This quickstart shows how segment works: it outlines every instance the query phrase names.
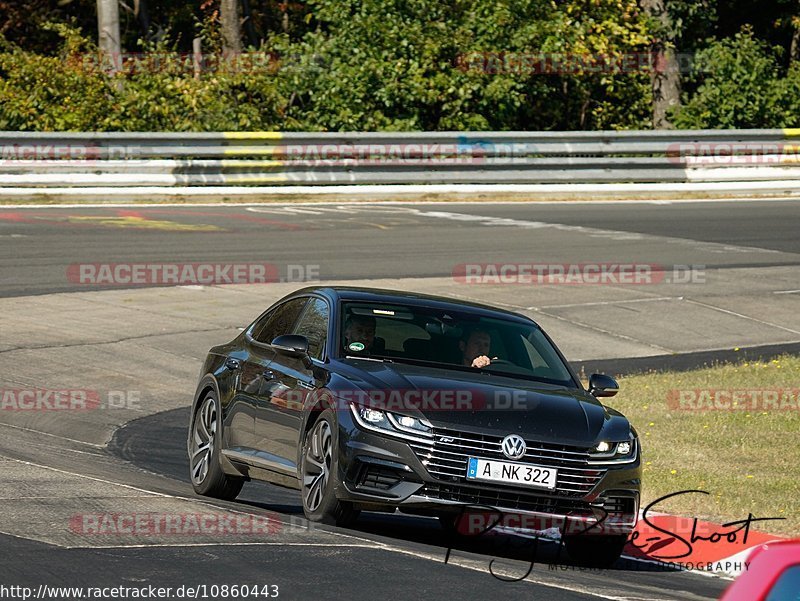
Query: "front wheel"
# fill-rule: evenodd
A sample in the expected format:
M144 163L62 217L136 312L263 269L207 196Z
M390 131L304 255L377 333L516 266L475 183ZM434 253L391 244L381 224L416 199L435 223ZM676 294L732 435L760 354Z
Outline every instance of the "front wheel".
M201 495L227 500L234 500L240 492L244 483L244 479L232 477L224 473L220 464L220 436L219 415L215 398L212 393L208 393L199 404L192 421L192 436L189 451L191 481L195 492Z
M604 535L582 534L580 535L564 536L564 545L571 558L578 564L590 567L607 568L612 566L620 557L628 539L627 535Z
M335 493L340 483L338 477L337 428L332 411L328 409L323 411L306 436L302 452L302 498L304 514L310 521L342 526L350 525L357 518L359 511L353 508L352 503L338 500Z

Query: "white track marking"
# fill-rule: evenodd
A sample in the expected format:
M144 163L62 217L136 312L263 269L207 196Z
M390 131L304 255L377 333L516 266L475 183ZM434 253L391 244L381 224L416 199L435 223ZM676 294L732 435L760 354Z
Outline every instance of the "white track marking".
M18 459L6 456L6 459L25 465L39 468L74 477L102 483L117 486L145 494L145 496L153 496L165 498L179 499L183 499L182 497L151 491L133 486L83 474L72 472L33 462Z
M780 254L780 251L762 248L701 241L690 239L639 233L549 222L476 215L441 211L422 211L418 209L408 208L419 216L438 218L497 227L517 227L527 229L552 229L565 232L581 234L596 238L605 238L619 241L632 240L659 240L670 243L690 246L711 252L725 253L736 252L757 252L771 254Z
M3 459L10 461L59 473L79 478L120 487L142 493L146 496L193 502L216 509L223 509L229 513L247 515L263 515L243 510L226 507L222 507L208 499L157 492L106 479L73 472L29 461L3 456ZM325 530L325 533L341 538L356 540L369 543L374 542L363 538ZM285 526L308 530L309 528L293 523L290 517L289 521L274 520ZM269 512L273 515L281 515L276 512ZM373 543L380 545L382 543Z
M716 311L748 320L764 325L785 331L794 334L800 335L800 331L789 328L763 320L709 304L691 299L686 299L687 302L708 308Z
M19 430L37 434L52 437L100 449L104 449L106 445L91 443L45 432L23 427L4 423L0 423L0 427L6 427Z
M737 252L743 253L752 252L770 254L781 254L781 251L756 247L702 241L692 239L649 234L550 222L471 214L448 211L437 211L423 210L413 207L374 203L358 205L358 210L353 212L387 212L404 214L422 218L443 219L459 222L495 227L512 227L536 230L547 229L619 241L635 241L658 240L677 245L690 246L695 249L722 254ZM287 214L294 214L299 210L291 206L281 207L247 207L247 211ZM332 207L323 209L336 211L343 205L339 204ZM318 214L324 214L322 210Z
M536 312L551 318L559 320L569 324L579 326L611 337L649 347L670 355L676 353L676 351L659 345L641 340L622 334L579 321L573 318L567 318L539 309L532 309ZM575 358L572 361L582 361L587 359Z
M136 549L159 548L208 547L222 546L226 547L245 546L286 546L309 547L319 547L330 548L334 547L351 548L364 548L373 549L380 548L379 544L334 543L313 543L291 542L264 542L255 541L251 542L219 542L197 543L165 543L126 545L93 546L89 549L103 549L107 550L116 549ZM61 548L70 549L85 549L88 547L74 547L68 546Z
M527 310L548 309L561 308L584 307L589 306L607 306L623 304L679 300L684 300L683 296L673 297L664 296L662 297L656 297L635 299L608 301L601 301L577 303L537 306L524 307Z
M117 203L80 203L46 204L33 203L25 204L0 204L0 209L51 209L116 208L160 207L191 207L244 208L251 207L265 209L269 207L300 207L309 206L354 207L412 205L417 206L447 206L451 207L460 205L479 206L519 206L558 205L562 206L579 205L635 205L639 204L652 205L724 203L733 204L756 203L799 203L800 198L791 195L771 198L753 197L702 199L677 199L661 200L657 199L629 200L570 200L566 201L548 200L492 201L488 200L458 201L373 200L367 201L308 201L291 203L251 202L234 203L206 202L184 203L123 202Z
M361 542L349 543L305 543L260 541L227 543L181 543L142 545L80 546L59 547L71 549L108 549L166 547L178 548L183 547L236 546L278 546L359 548L378 549L434 561L441 562L443 558L441 554L422 553L417 550L412 550L381 542L322 529L321 531L334 537L349 539ZM218 509L224 509L232 513L240 513L246 515L257 515L250 512L221 507L197 498L184 497L151 491L137 487L39 464L33 462L6 457L10 461L84 479L120 487L143 493L147 497L157 497L188 501L192 501ZM632 597L626 596L612 596L600 593L587 588L537 580L528 575L523 581L537 585L587 595L592 597L614 601L631 601ZM452 556L448 564L464 569L486 573L486 566L465 563L467 559ZM303 529L299 524L277 520L280 524ZM3 533L24 540L30 540L18 535Z
M627 596L610 596L587 588L576 586L569 586L559 583L549 582L533 578L534 572L532 571L525 579L521 581L551 588L559 589L603 599L614 601L631 601L632 598ZM399 548L388 545L382 548L403 554L410 555L439 562L443 560L443 556L427 553L422 553L416 550L411 550ZM462 563L455 563L460 560L463 562L468 560L464 558L455 557L451 554L448 564L478 572L487 573L488 569L487 565L478 565ZM663 601L663 599L646 599L643 601ZM486 563L495 558L485 557ZM505 561L515 561L526 562L519 560L510 560L506 559ZM496 558L500 561L504 561L504 558ZM503 574L498 569L498 573ZM538 565L547 565L543 563Z
M53 198L78 198L92 196L104 198L151 198L155 196L223 199L227 197L254 198L268 196L278 197L303 195L323 197L382 197L404 195L416 196L434 194L449 195L500 194L537 195L557 194L562 196L592 198L600 193L617 196L621 194L650 195L685 195L707 193L729 196L738 195L744 198L755 195L796 196L800 187L800 180L779 180L720 182L626 183L478 184L360 184L298 185L294 184L246 186L241 185L215 186L194 186L178 185L175 176L154 174L149 185L139 185L125 176L108 175L108 179L123 185L108 185L96 178L96 185L66 187L62 186L22 187L4 186L1 194L13 198L26 198L38 196ZM59 182L59 177L39 176L46 184Z
M735 252L753 252L769 254L781 254L781 251L756 247L702 241L685 238L649 234L550 222L471 214L448 211L430 211L412 207L371 203L358 206L362 212L383 212L402 213L422 218L445 219L453 221L495 227L513 227L536 230L547 229L585 235L595 238L603 238L618 241L635 241L658 240L673 244L682 245L709 252L724 254ZM247 211L258 212L275 212L277 208L249 207ZM289 211L292 207L286 207L277 211Z

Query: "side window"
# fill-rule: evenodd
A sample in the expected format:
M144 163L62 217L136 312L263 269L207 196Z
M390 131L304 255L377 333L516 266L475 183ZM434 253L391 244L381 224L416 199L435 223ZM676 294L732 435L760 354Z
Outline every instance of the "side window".
M327 303L321 299L312 299L304 312L293 333L305 336L309 341L309 352L310 356L317 359L321 359L325 345L328 330L329 316L329 309Z
M549 367L547 363L533 344L529 339L521 336L521 340L528 357L530 367L535 370L541 368L547 368Z
M794 565L784 571L771 589L765 601L795 601L800 600L800 565Z
M279 306L266 317L263 324L257 324L252 333L253 338L257 341L264 344L270 344L274 338L280 335L291 333L291 329L306 303L308 298L297 298L289 301Z

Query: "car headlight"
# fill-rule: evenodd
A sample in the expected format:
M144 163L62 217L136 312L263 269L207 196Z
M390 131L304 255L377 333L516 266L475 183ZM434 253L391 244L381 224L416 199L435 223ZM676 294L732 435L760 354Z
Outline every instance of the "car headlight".
M429 434L432 430L432 426L427 420L416 418L411 416L399 415L388 412L387 415L393 426L399 430L417 434Z
M355 403L351 403L350 406L358 424L364 428L402 436L402 433L431 436L432 426L427 420L376 409Z
M597 444L590 454L592 459L621 459L630 457L635 451L635 438L630 440L617 442L609 441L602 441Z
M382 428L391 429L388 418L385 412L366 407L360 406L358 408L360 417L366 422L376 427Z

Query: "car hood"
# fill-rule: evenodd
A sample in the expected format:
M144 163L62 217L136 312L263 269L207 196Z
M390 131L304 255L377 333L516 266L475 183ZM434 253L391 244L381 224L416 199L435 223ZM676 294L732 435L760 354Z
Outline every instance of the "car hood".
M441 369L405 364L344 360L337 371L341 377L332 391L341 400L367 401L376 408L385 408L396 413L425 418L436 427L497 436L516 433L529 440L588 447L603 439L625 440L630 436L630 427L626 419L615 412L607 410L597 399L584 390L479 372Z

